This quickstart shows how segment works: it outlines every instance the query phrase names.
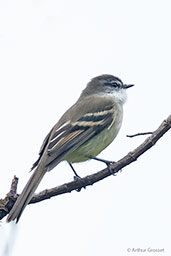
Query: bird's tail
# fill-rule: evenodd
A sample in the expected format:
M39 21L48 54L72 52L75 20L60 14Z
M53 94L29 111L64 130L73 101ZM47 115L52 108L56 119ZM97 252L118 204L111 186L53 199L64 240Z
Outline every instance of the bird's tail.
M47 168L40 168L43 166L38 166L32 175L24 188L22 192L19 196L13 207L10 212L7 218L7 222L14 221L16 218L16 224L19 220L19 218L20 218L23 211L27 205L30 201L34 193L40 182L45 174L47 170Z

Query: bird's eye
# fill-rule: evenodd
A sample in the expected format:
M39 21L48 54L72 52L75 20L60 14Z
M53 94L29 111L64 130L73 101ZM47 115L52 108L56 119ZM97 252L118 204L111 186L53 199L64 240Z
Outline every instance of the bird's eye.
M111 82L105 82L104 84L111 87L119 88L121 85L121 84L114 81L109 81Z
M120 87L120 84L116 83L117 82L113 82L111 83L113 87L118 88Z

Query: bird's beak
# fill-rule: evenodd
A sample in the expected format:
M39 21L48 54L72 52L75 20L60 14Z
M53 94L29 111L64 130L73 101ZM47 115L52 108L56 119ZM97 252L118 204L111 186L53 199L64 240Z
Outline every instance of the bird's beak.
M123 87L125 89L127 89L135 85L133 84L124 84Z

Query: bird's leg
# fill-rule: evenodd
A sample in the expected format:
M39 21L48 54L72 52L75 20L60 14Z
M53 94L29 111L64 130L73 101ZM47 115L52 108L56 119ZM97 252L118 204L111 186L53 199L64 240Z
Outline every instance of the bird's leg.
M76 179L81 179L81 178L77 173L74 168L72 164L68 161L68 163L70 166L75 175L74 177L74 181Z
M74 177L74 181L80 180L81 178L77 173L74 168L72 164L68 161L68 163L70 166L75 175ZM78 192L82 191L81 190L81 188L75 190ZM84 189L86 188L85 186Z
M90 159L91 159L99 161L105 163L107 167L111 174L115 176L115 172L111 169L111 164L116 163L114 161L110 161L95 157L88 155L90 156L86 156Z

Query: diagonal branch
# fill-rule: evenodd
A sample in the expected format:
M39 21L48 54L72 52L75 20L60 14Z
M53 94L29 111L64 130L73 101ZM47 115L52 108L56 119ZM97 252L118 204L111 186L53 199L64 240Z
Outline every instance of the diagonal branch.
M154 131L151 136L150 136L139 146L134 150L130 152L125 156L118 161L111 164L110 169L106 168L96 173L74 181L55 187L51 189L47 189L39 193L34 195L29 204L35 203L48 199L52 197L70 192L74 190L79 190L84 187L91 185L111 175L112 175L110 170L112 170L113 174L117 173L120 170L124 168L124 167L137 160L137 158L153 146L154 146L157 141L171 128L171 115L169 115L169 117L161 123L157 130ZM17 195L11 195L9 192L4 200L0 200L0 219L1 219L6 215L8 214L13 205L17 198Z

